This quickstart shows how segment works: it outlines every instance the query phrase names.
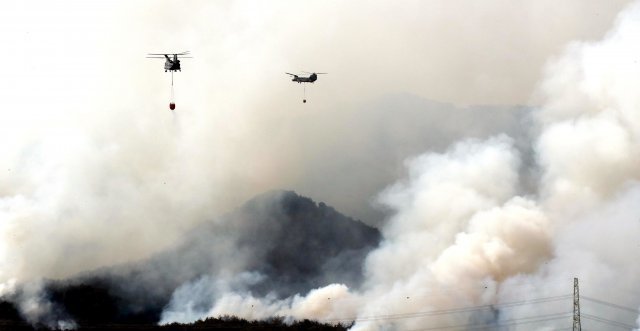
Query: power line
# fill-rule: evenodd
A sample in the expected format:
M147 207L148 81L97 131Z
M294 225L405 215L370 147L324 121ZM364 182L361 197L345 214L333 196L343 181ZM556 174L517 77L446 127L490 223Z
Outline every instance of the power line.
M636 314L640 312L640 309L636 309L616 304L601 300L589 297L582 295L581 298L586 300L600 304L619 309L631 312Z
M440 330L460 328L463 329L469 329L476 330L491 329L503 327L543 322L566 318L573 314L570 312L564 312L562 313L558 313L545 315L526 317L503 321L501 323L483 324L485 325L471 324L459 325L434 327L408 330L411 331L419 331Z
M603 323L625 329L629 329L632 330L636 328L636 326L630 325L624 323L611 320L597 316L583 313L582 316L583 317L587 319Z
M329 323L333 323L357 321L364 321L387 320L411 318L448 314L462 313L488 309L492 309L505 308L528 304L546 303L570 298L571 294L551 297L541 298L511 302L489 305L474 306L458 308L410 313L405 313L381 315L375 315L345 319L322 320L324 322Z
M577 321L578 331L581 328L579 318L576 322L576 314L575 305L579 303L579 294L577 286L577 279L574 279L574 293L556 296L485 305L471 306L456 308L408 313L403 313L365 316L346 319L340 319L324 320L325 323L360 322L370 322L416 318L441 315L468 313L485 310L495 310L524 305L529 305L552 302L570 298L574 298L574 311L566 313L559 313L518 318L514 319L501 321L490 324L472 324L441 326L410 330L411 331L419 331L457 329L477 330L492 329L523 324L539 323L569 317L573 314L574 327L557 328L556 331L575 329ZM584 313L580 314L578 309L578 315L589 320L624 329L632 329L636 328L635 326L612 320L598 316ZM581 296L583 300L626 311L633 313L638 313L640 309L636 309L594 298L586 296Z
M502 327L519 325L526 324L545 322L560 319L564 319L570 316L572 312L566 312L564 313L560 313L544 315L533 317L528 317L510 320L505 321L501 323L479 327L471 327L471 329L489 329L495 327Z
M569 298L573 295L559 295L561 296L548 297L488 305L473 306L440 310L393 314L377 315L344 319L324 320L327 322L348 322L393 320L452 314L465 313L490 309L494 310L528 304L545 303ZM478 329L483 329L502 326L508 326L514 324L530 323L561 318L563 316L553 317L561 314L557 314L528 317L508 321L504 321L499 324L481 325L474 324L451 326L445 326L423 329L418 330L433 330L457 328ZM640 310L624 306L598 299L586 296L581 296L584 300L637 314ZM588 319L618 327L634 329L634 326L593 315L582 313ZM574 279L574 316L574 330L580 330L580 325L579 316L576 320L576 311L579 315L579 306L575 307L580 302L575 299L579 294L577 287L577 279ZM571 329L573 328L564 328L558 330Z

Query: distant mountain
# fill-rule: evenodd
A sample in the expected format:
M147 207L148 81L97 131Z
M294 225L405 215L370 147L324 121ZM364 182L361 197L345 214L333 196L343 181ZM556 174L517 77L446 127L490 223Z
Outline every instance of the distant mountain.
M357 288L362 279L362 264L367 254L379 244L381 236L378 230L341 214L323 203L319 203L290 191L271 191L255 197L236 210L217 219L202 223L186 235L179 245L156 255L145 261L104 268L69 279L50 282L47 286L50 300L60 306L81 326L112 323L154 323L158 321L163 308L167 306L174 291L183 284L197 280L203 276L218 277L243 273L259 275L244 288L257 296L270 293L282 298L333 283L343 283ZM6 314L11 314L11 309L5 307Z

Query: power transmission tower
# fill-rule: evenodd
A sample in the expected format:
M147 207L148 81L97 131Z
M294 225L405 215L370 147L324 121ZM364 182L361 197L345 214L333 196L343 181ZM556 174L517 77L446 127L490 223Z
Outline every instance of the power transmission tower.
M579 291L578 278L574 278L574 284L573 305L573 331L581 331L580 314L579 295Z

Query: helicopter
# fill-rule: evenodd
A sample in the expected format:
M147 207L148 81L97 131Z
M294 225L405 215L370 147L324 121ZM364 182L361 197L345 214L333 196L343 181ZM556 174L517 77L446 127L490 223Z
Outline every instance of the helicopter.
M293 77L292 80L293 82L304 83L313 83L318 79L317 75L322 74L328 74L326 73L312 73L306 72L304 73L311 74L307 77L301 77L298 75L286 72L284 73L287 74ZM305 86L304 93L303 103L307 103L306 96L306 88Z
M175 110L174 92L173 81L173 73L177 71L181 71L180 61L178 58L179 55L183 58L191 58L189 51L184 51L186 52L169 54L163 53L148 53L147 58L162 58L166 59L164 67L166 73L168 70L171 74L171 96L169 105L169 109L172 111ZM169 56L172 55L172 57Z
M310 76L308 77L301 77L295 74L294 74L286 72L284 73L293 76L292 81L300 83L314 83L317 79L317 75L320 74L328 74L326 73L312 73L304 72L310 74Z
M149 53L146 55L152 55L146 58L164 58L166 59L164 68L166 73L168 71L170 72L181 71L180 61L178 58L179 54L183 58L191 58L189 51L184 51L186 52L169 54L159 53ZM173 55L171 59L170 55Z

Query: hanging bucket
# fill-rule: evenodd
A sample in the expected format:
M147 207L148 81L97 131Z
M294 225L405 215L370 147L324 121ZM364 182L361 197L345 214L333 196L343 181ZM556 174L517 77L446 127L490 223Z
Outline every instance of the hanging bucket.
M171 97L169 107L169 109L173 111L175 108L174 95L173 78L173 72L171 72Z

